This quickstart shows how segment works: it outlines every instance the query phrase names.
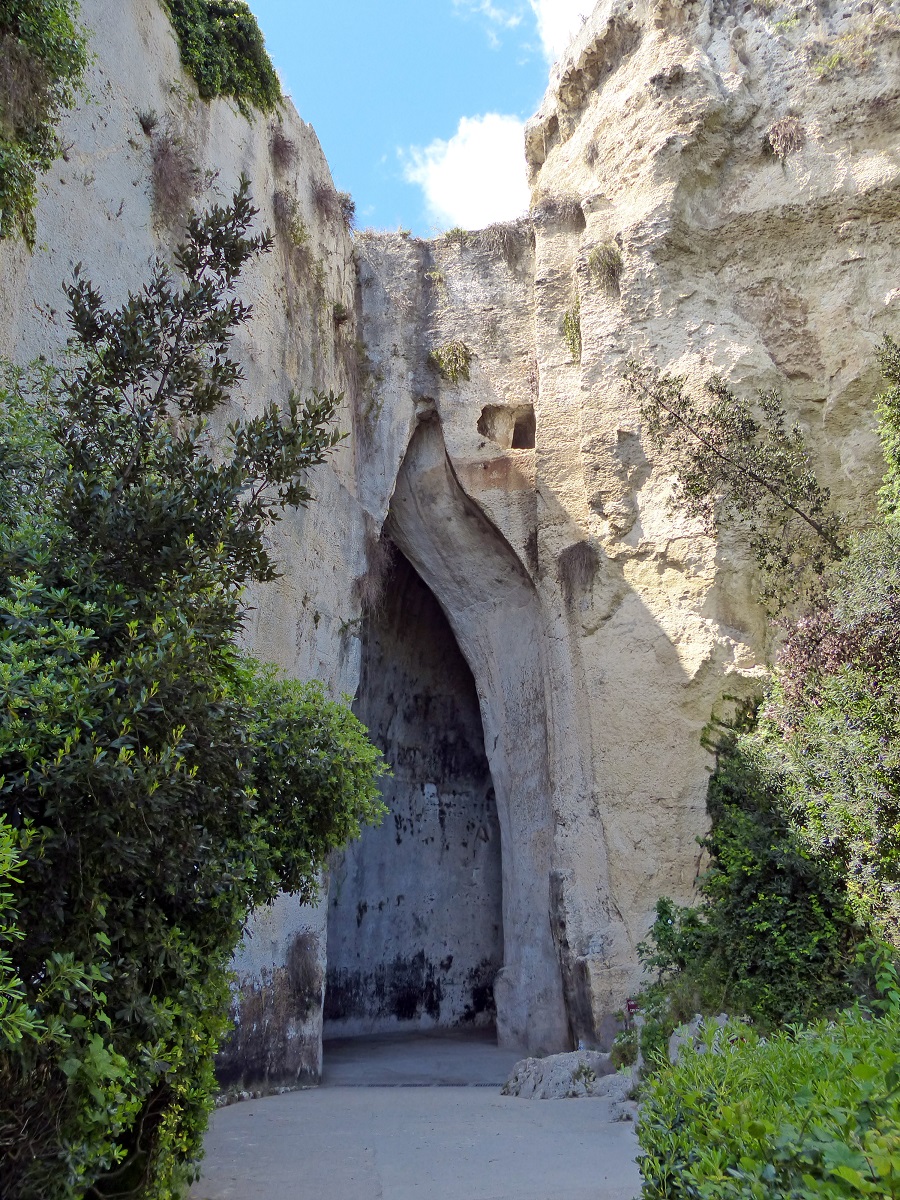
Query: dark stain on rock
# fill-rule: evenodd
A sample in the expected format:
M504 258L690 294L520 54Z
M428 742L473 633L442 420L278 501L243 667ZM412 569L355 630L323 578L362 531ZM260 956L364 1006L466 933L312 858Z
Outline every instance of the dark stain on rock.
M591 1046L598 1044L598 1032L594 1027L590 980L585 961L574 953L569 941L567 926L566 886L567 880L564 873L554 870L550 875L550 918L552 935L558 951L562 974L564 994L571 1035L574 1046L582 1041Z
M317 941L312 934L304 933L294 939L287 953L285 966L263 971L259 979L244 980L234 998L231 1013L235 1026L223 1042L216 1060L216 1076L222 1087L258 1084L283 1085L317 1081L319 1077L319 1031L310 1024L321 1006L324 980L319 960Z
M488 960L484 960L467 973L466 984L469 990L470 1000L465 1009L461 1023L485 1023L478 1018L488 1016L494 1022L496 1018L496 1008L493 987L497 967Z
M378 967L374 972L339 970L328 972L324 1012L325 1020L344 1020L357 1017L392 1017L400 1022L412 1021L424 1015L439 1021L443 996L441 983L436 976L435 965L427 960L423 950L408 958L397 956L391 962Z

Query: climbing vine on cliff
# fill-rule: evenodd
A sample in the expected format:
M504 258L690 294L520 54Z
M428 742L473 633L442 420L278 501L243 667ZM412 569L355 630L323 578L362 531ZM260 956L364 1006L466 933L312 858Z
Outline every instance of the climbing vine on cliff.
M77 24L78 6L75 0L0 0L0 237L6 238L19 233L31 247L34 243L38 176L49 168L62 149L55 127L63 110L73 106L87 63L86 31Z
M214 1090L213 1057L227 1024L228 965L250 909L286 890L311 898L326 854L378 817L381 757L345 705L328 699L320 685L289 682L241 655L242 588L277 575L266 532L285 508L311 502L308 474L341 439L332 426L338 398L328 393L266 406L256 417L234 422L213 445L206 421L227 403L242 374L228 350L235 331L251 314L233 292L245 263L268 250L271 238L249 231L255 213L244 181L231 204L191 218L176 260L181 278L157 262L147 285L113 310L79 271L67 288L73 351L62 370L10 371L0 391L0 678L4 711L0 741L0 980L0 1049L0 1176L4 1200L77 1200L84 1195L169 1200L192 1175Z
M265 48L263 37L257 22L245 0L163 0L178 37L182 60L196 81L200 96L206 100L219 96L232 97L246 117L254 106L265 113L274 110L281 99L281 90L277 75Z

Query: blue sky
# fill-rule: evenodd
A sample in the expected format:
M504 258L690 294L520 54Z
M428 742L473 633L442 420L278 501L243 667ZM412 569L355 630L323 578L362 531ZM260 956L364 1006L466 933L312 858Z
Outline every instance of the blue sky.
M354 194L359 227L406 228L423 237L456 224L472 228L519 215L526 207L522 123L535 111L546 86L549 67L595 0L330 0L250 0L285 88L303 118L315 126L338 187Z

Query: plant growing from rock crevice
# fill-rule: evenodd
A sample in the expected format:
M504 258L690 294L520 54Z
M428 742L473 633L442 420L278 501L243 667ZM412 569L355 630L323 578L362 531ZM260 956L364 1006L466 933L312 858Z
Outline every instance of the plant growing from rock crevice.
M165 133L154 140L152 151L151 179L153 212L158 221L163 225L176 226L185 218L193 201L203 192L204 176L196 162L194 151L181 139L169 133Z
M455 385L462 379L468 381L470 377L470 366L473 355L468 346L460 340L453 340L431 351L428 356L428 363L438 371L441 377Z
M766 144L774 155L784 162L788 155L801 149L805 142L805 133L802 125L798 118L792 116L783 118L773 124L766 133Z
M538 198L531 211L532 218L539 222L553 224L573 224L583 228L585 224L584 212L578 196L560 193L548 193Z
M621 252L616 242L606 242L592 248L588 255L587 264L591 274L605 290L611 293L617 293L619 289L619 283L623 267L623 261Z
M297 148L295 143L287 134L279 122L273 126L270 133L269 148L271 159L277 171L284 172L290 169L296 161L297 155Z
M758 393L756 407L734 395L720 377L712 377L705 386L705 403L699 403L688 391L685 377L661 375L632 361L624 376L630 392L639 399L648 438L673 466L678 483L678 503L713 531L717 511L727 513L741 524L764 578L763 595L774 607L782 607L804 595L811 596L818 592L825 567L847 554L841 519L832 507L829 491L818 482L799 426L788 426L781 398L774 390Z
M300 215L299 203L295 197L285 190L277 190L273 196L273 212L276 228L280 235L295 249L305 248L309 240L308 230Z
M582 350L581 316L580 301L577 297L572 307L564 313L562 325L563 336L571 357L575 361L580 361Z

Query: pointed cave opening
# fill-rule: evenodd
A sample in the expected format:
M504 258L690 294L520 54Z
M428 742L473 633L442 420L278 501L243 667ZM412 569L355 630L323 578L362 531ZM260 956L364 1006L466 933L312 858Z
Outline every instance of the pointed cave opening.
M401 552L395 549L392 571L380 605L370 609L363 623L361 680L354 710L392 766L393 777L384 781L383 798L389 810L380 827L368 830L333 862L329 886L324 1037L330 1039L397 1032L454 1031L490 1038L495 1031L494 978L503 965L501 839L494 789L485 750L481 713L474 679L438 601Z

